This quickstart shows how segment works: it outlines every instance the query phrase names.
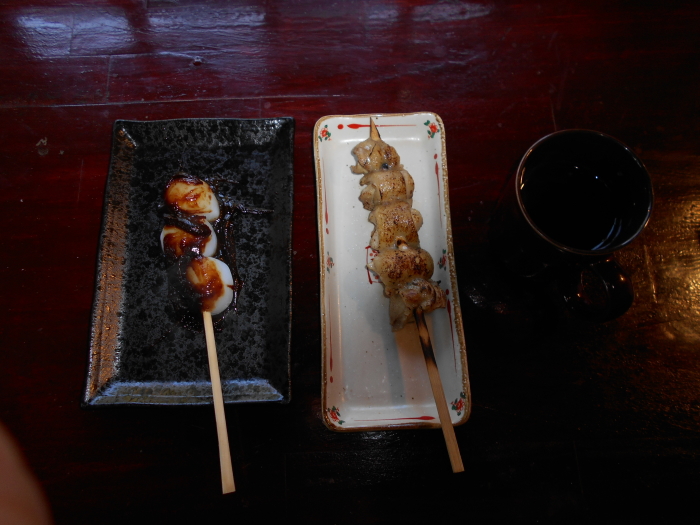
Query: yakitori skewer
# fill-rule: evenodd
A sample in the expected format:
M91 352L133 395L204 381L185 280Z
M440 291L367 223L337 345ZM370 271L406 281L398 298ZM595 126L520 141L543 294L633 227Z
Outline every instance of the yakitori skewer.
M353 148L352 152L358 162L351 168L354 173L363 175L360 184L364 187L360 196L364 208L371 212L368 219L375 226L370 242L370 247L378 252L367 267L377 275L384 286L384 295L390 298L390 322L394 331L402 330L406 322L416 321L433 394L435 400L453 471L461 473L464 469L428 331L423 313L446 306L446 295L437 282L431 280L434 268L433 259L427 251L421 249L418 234L423 222L420 212L412 207L414 182L411 176L400 163L400 158L395 149L382 140L373 120L370 117L370 137Z

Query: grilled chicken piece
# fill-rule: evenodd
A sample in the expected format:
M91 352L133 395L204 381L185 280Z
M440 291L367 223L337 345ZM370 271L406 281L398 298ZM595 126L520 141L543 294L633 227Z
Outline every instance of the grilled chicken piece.
M446 294L435 281L417 278L400 287L397 292L391 296L390 307L390 320L393 331L398 331L402 329L407 321L413 323L413 311L418 307L422 308L424 312L428 312L438 308L444 308L446 305Z
M374 210L377 205L383 202L388 202L396 200L404 200L411 206L414 189L414 182L410 174L404 170L391 170L389 171L377 171L369 173L362 177L360 184L366 187L361 191L360 200L366 210L370 211Z
M398 200L379 204L369 215L368 220L376 226L371 237L370 244L372 248L378 251L387 248L396 248L405 245L415 248L420 248L418 232L423 223L422 215L407 202Z
M384 286L384 294L388 297L397 292L399 288L417 277L428 279L432 276L434 269L433 259L428 252L419 248L407 247L403 249L384 249L366 266L378 276Z
M383 141L377 132L376 137L369 136L370 138L360 143L353 148L352 153L355 157L357 161L357 165L350 168L356 174L364 174L379 171L400 170L404 167L400 164L400 157L394 148Z

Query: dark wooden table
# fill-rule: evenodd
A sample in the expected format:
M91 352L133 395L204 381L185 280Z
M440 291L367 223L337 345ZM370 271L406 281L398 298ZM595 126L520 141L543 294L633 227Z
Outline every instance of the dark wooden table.
M57 523L182 523L222 516L229 520L277 518L317 523L406 523L454 517L473 523L696 523L700 472L700 47L700 4L691 1L545 0L540 2L306 1L106 0L91 2L5 0L0 7L0 197L3 232L0 259L0 419L14 435L48 497ZM206 407L81 409L99 232L113 121L208 117L254 118L288 116L296 119L291 403L226 406L238 492L221 496L213 410ZM467 472L453 476L439 430L410 430L341 434L327 430L321 419L321 353L313 124L324 115L432 111L442 116L446 129L452 217L473 399L470 421L455 429ZM626 142L649 167L657 200L649 228L618 257L633 275L636 301L626 316L601 324L579 320L556 308L530 308L514 288L494 286L485 261L487 221L504 181L526 148L544 134L567 128L595 128Z

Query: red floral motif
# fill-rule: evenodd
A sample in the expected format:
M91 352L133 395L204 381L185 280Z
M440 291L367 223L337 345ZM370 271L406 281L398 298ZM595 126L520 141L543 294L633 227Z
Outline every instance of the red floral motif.
M465 409L466 401L466 396L464 392L460 392L460 397L451 402L452 410L456 411L459 417Z
M334 406L332 408L328 408L327 411L329 416L332 421L339 424L340 425L344 424L345 421L340 419L341 416L338 408Z
M320 131L318 137L319 141L330 140L331 140L331 133L328 129L328 125L325 125Z
M428 120L423 124L427 127L427 131L429 138L434 138L435 134L439 132L439 128L437 124L433 123L429 120Z
M331 269L335 264L332 257L329 254L329 252L327 252L326 267L327 272L331 273L330 272Z
M441 257L438 261L438 265L440 269L445 269L447 266L447 259L446 250L444 249Z

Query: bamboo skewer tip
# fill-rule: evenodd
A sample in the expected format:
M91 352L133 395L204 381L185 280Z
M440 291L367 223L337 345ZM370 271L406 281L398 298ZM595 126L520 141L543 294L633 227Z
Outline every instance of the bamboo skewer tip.
M381 138L373 119L370 116L370 138L373 140L381 140Z

